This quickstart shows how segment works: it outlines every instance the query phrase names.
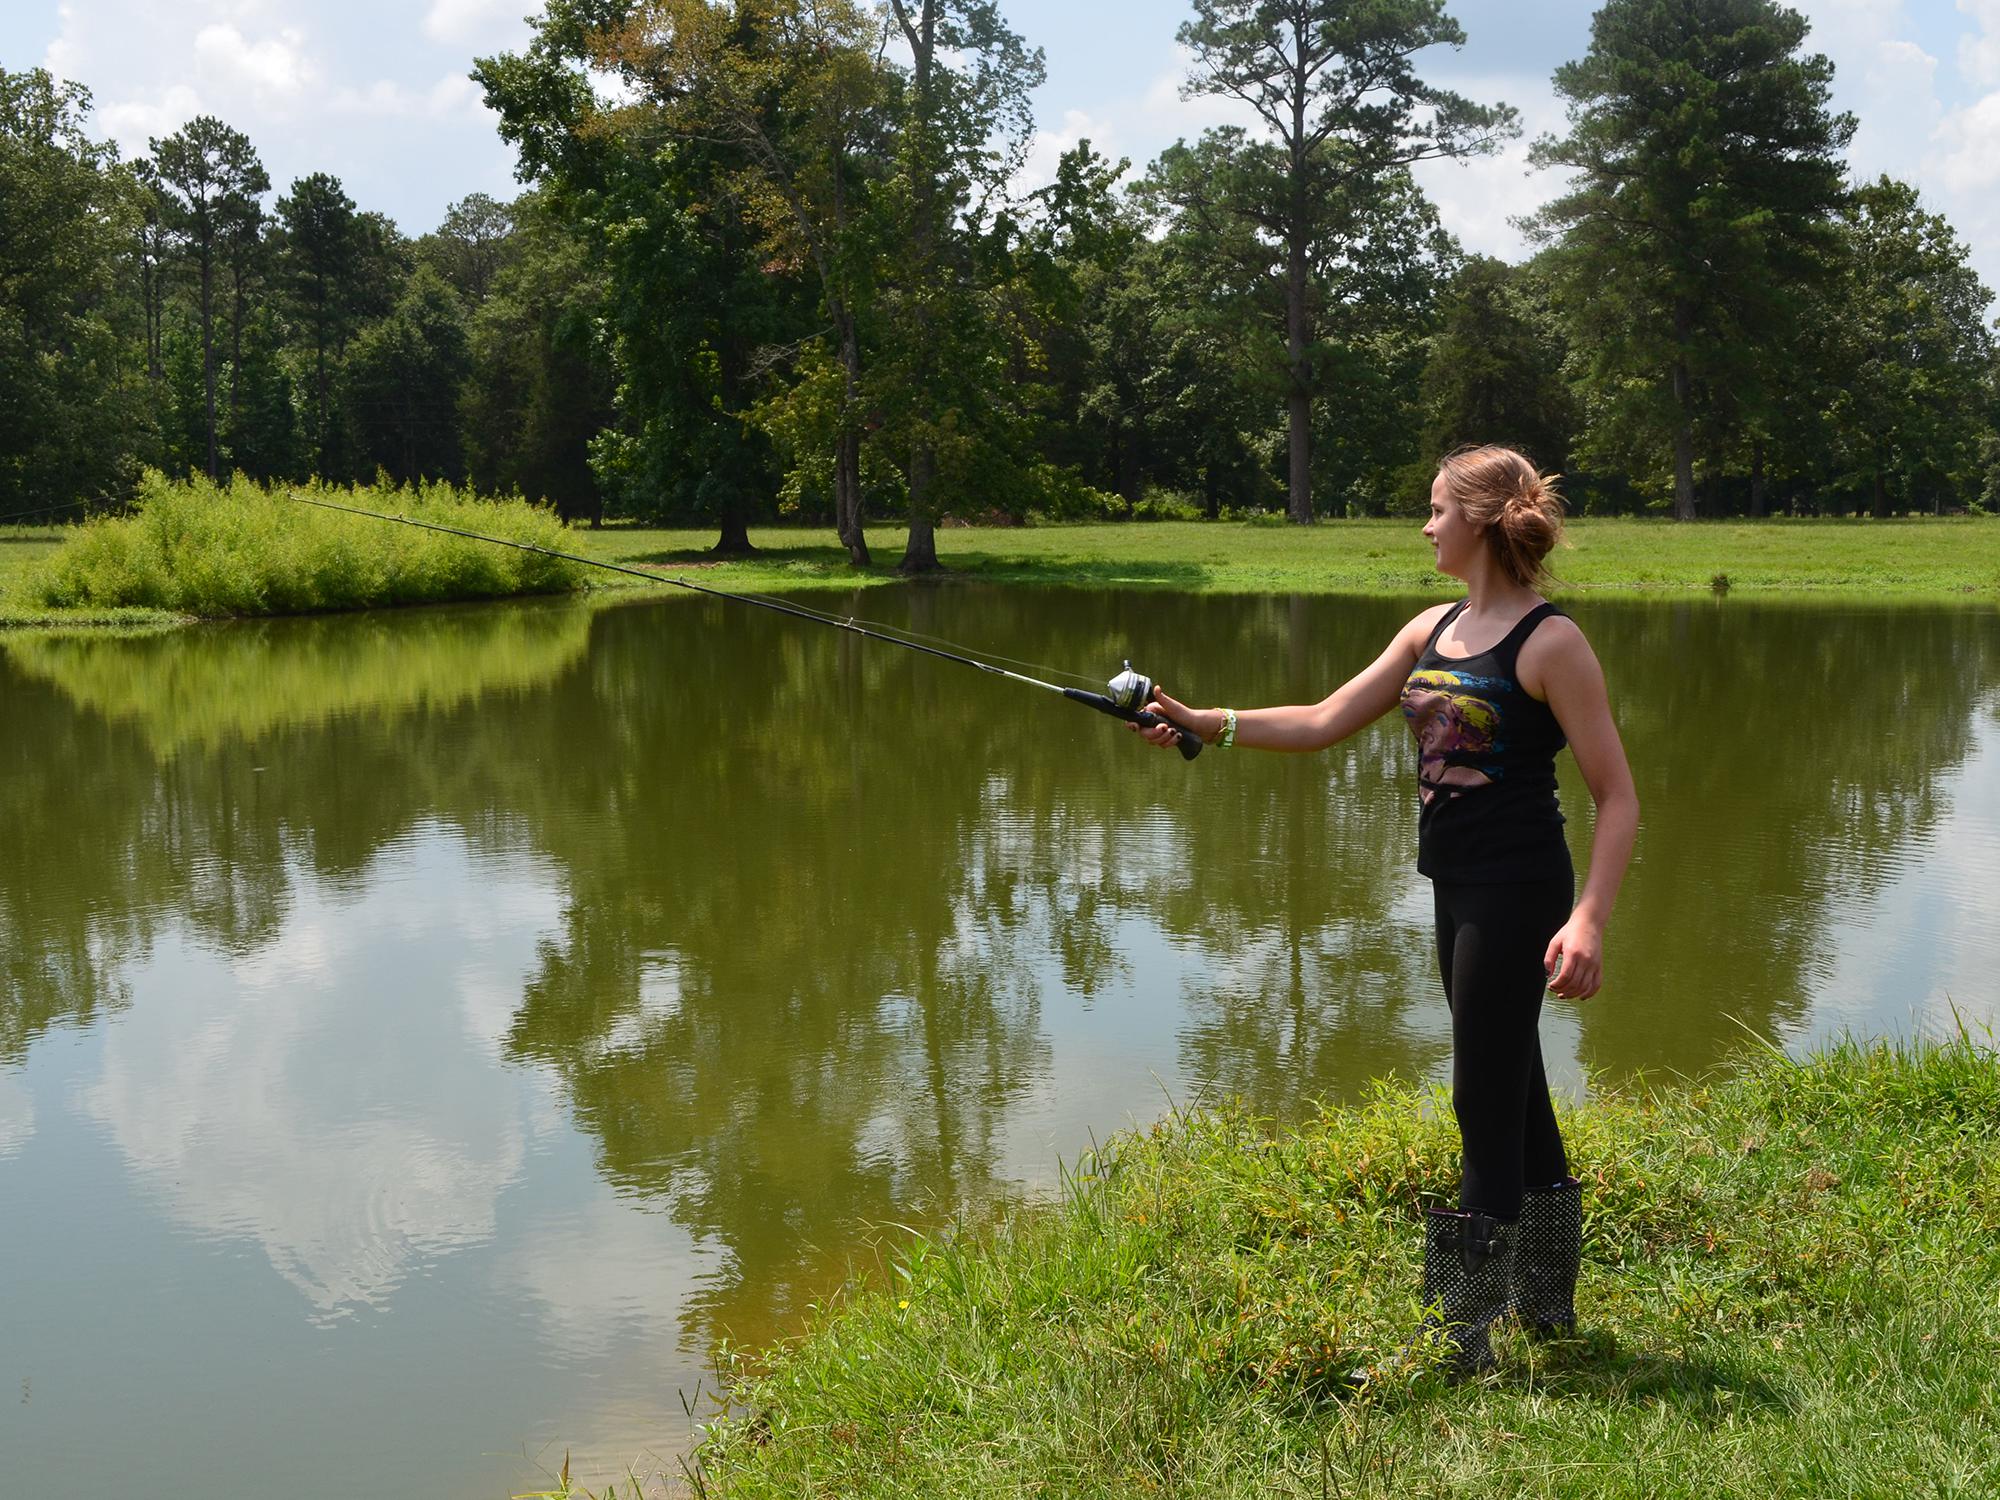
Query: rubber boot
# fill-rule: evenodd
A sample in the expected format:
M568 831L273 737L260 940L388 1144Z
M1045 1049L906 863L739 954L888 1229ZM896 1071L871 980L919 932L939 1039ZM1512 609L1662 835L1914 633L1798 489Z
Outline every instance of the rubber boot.
M1576 1326L1574 1295L1580 1262L1581 1226L1581 1182L1573 1177L1548 1187L1531 1189L1524 1193L1508 1307L1531 1338L1552 1339L1572 1336Z
M1433 1328L1440 1322L1452 1349L1449 1371L1456 1377L1474 1376L1495 1364L1489 1337L1490 1326L1508 1309L1518 1225L1504 1223L1480 1212L1456 1212L1432 1209L1425 1216L1424 1297L1435 1308Z

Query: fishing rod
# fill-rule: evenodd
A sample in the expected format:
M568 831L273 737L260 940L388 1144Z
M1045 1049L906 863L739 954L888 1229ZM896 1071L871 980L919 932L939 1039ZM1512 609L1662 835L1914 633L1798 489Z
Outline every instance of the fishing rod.
M293 492L292 498L307 505L489 543L676 586L710 596L756 606L977 669L982 672L1053 693L1107 715L1146 728L1164 725L1174 730L1180 755L1191 762L1204 746L1200 737L1142 706L1152 698L1153 682L1125 661L1123 670L1111 679L1104 694L1053 683L962 654L865 627L851 618L842 620L772 600L698 584L676 576L652 572L541 546L405 516L338 504Z

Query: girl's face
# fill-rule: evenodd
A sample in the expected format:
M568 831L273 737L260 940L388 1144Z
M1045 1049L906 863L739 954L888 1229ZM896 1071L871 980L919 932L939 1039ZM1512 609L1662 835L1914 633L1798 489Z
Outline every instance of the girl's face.
M1483 544L1482 530L1466 520L1458 504L1449 494L1444 474L1440 472L1433 481L1430 494L1430 514L1422 532L1434 548L1436 570L1451 576L1466 579L1476 557L1476 549Z

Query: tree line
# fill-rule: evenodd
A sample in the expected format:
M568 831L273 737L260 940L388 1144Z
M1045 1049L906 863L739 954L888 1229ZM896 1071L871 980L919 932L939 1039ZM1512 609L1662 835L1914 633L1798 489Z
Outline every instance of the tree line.
M1857 122L1831 108L1832 63L1810 50L1804 18L1771 0L1606 0L1585 53L1555 73L1568 127L1533 144L1531 160L1564 174L1561 195L1521 220L1535 251L1518 265L1463 252L1412 174L1418 162L1491 154L1519 132L1507 103L1467 98L1425 77L1440 49L1466 41L1442 0L1195 0L1176 34L1191 61L1186 92L1234 100L1242 121L1175 144L1141 171L1078 144L1040 189L1020 188L1043 57L988 0L547 0L526 47L473 65L525 187L511 204L472 193L414 240L317 172L276 193L250 139L204 115L128 162L88 133L89 93L36 69L0 78L0 513L127 495L140 467L281 479L450 478L548 501L568 515L713 525L723 551L747 547L749 525L784 518L831 526L855 563L869 562L868 522L906 524L905 569L933 568L941 520L1283 513L1298 522L1419 507L1435 456L1464 441L1509 441L1566 475L1577 508L1681 516L1984 509L2000 500L2000 372L1983 287L1961 240L1907 182L1850 179L1844 156Z

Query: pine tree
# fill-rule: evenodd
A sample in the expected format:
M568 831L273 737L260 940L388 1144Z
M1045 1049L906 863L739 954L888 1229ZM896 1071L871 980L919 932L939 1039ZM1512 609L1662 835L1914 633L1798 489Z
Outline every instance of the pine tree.
M1571 187L1534 220L1540 234L1560 238L1563 297L1594 413L1591 445L1610 466L1657 472L1661 443L1670 448L1674 515L1685 520L1696 514L1695 452L1726 450L1769 403L1774 361L1785 359L1801 287L1828 273L1832 214L1842 197L1842 154L1856 127L1853 117L1828 111L1833 66L1824 55L1802 53L1809 25L1798 13L1767 0L1608 0L1594 18L1587 56L1558 68L1554 84L1569 106L1570 132L1535 143L1534 163L1571 169Z

